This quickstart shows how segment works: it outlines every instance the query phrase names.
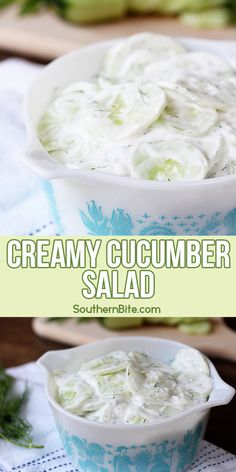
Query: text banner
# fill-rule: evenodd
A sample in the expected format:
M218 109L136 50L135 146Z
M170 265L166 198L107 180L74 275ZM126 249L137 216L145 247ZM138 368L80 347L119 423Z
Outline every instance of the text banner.
M1 316L86 316L148 316L236 316L235 290L236 270L236 241L234 237L170 238L166 237L132 238L121 237L89 238L12 238L0 237L0 271L1 283L0 312Z

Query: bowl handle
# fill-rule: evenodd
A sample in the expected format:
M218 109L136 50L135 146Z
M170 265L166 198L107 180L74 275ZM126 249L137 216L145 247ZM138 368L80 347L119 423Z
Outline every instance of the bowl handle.
M36 363L44 372L45 373L49 373L50 371L50 365L49 367L50 361L50 352L48 352L44 354L36 361Z
M231 386L222 380L218 373L217 372L216 380L216 384L213 397L209 400L208 405L209 403L211 407L229 404L235 394L235 389Z
M21 157L24 163L42 177L48 179L56 179L64 177L68 173L69 169L67 170L62 164L58 163L51 158L36 139L34 139L29 146L25 152Z
M231 401L235 394L235 389L228 384L224 382L222 382L222 388L217 389L217 401L219 405L222 405L227 404Z
M75 352L77 349L77 347L76 347L69 349L65 349L53 351L49 351L42 355L37 361L37 365L45 372L49 374L50 373L56 370L61 370L63 364L68 362L70 358L70 352L74 350Z

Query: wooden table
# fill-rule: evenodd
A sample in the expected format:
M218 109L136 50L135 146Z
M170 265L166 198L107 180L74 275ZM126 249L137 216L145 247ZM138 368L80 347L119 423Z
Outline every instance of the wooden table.
M31 319L27 318L13 318L9 319L5 318L0 318L0 362L6 367L18 365L35 360L48 350L63 348L62 344L43 340L34 335L31 328ZM213 409L210 420L206 438L211 442L235 454L236 454L236 442L235 438L236 424L236 396L228 406L220 407ZM220 359L212 359L221 376L229 383L236 388L236 364ZM236 328L236 319L231 321Z

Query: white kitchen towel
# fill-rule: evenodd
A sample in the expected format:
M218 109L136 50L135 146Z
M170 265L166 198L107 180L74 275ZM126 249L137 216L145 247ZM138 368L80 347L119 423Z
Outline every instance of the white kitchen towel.
M44 449L40 449L30 450L19 448L0 440L0 472L80 472L70 462L65 453L61 445L54 423L53 418L44 393L42 376L41 372L34 362L12 369L8 371L17 378L17 388L22 389L24 383L28 382L31 389L30 397L24 413L27 418L33 426L34 439L36 444L44 444ZM236 457L213 445L203 440L197 459L189 472L236 472Z
M53 219L47 197L47 183L42 179L38 178L20 161L20 155L24 152L26 145L26 137L23 123L22 108L23 97L30 85L32 81L40 71L42 66L35 65L25 61L16 59L11 59L0 62L0 235L57 235L60 231Z

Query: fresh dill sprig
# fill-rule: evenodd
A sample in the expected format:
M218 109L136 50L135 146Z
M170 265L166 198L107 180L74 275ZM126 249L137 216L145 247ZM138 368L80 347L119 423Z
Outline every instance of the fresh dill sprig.
M32 426L27 421L21 417L21 411L27 400L29 393L28 388L26 388L23 394L19 395L13 393L13 388L15 383L15 379L7 373L5 369L0 365L0 439L5 440L17 446L28 448L42 448L45 446L39 445L35 445L31 434L32 430Z

